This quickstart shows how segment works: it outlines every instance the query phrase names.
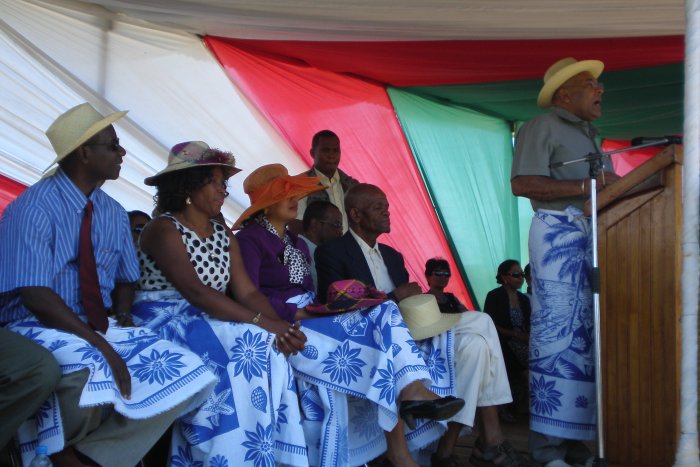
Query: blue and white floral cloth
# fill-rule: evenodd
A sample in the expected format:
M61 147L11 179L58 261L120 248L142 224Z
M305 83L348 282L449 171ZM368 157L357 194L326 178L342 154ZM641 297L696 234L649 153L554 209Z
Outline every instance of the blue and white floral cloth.
M570 207L563 212L539 210L535 213L530 231L529 250L533 288L530 347L530 426L533 431L562 438L582 440L594 438L596 422L595 405L595 377L594 368L592 295L590 283L592 242L590 220L584 217L579 209Z
M170 460L172 466L232 467L247 466L264 467L278 465L308 466L307 449L301 422L298 397L291 367L282 353L273 345L274 335L255 325L217 320L191 305L175 291L138 292L132 312L135 322L157 332L160 337L196 352L218 378L218 382L207 401L195 411L181 418L174 426Z
M290 358L298 383L304 417L304 427L309 445L309 461L311 465L330 466L356 466L376 458L386 450L385 431L391 431L399 421L397 398L403 388L414 381L421 381L441 396L454 394L455 382L452 332L448 331L434 338L421 341L418 346L411 337L395 303L389 301L369 309L302 321L302 329L308 339L304 352ZM417 429L406 434L410 449L414 451L436 440L444 433L445 423L417 419Z
M127 400L122 397L113 379L111 369L100 352L84 340L71 333L44 327L34 316L10 323L7 328L32 340L51 352L61 367L63 375L86 369L90 372L79 403L81 407L112 405L117 412L131 419L146 419L169 410L191 398L186 411L190 411L204 401L216 382L216 378L195 354L165 341L145 328L119 327L110 319L109 328L104 336L126 363L132 378L131 398ZM50 453L58 452L64 448L64 436L58 401L54 393L40 408L34 417L23 424L17 432L24 465L30 462L38 444L46 445Z

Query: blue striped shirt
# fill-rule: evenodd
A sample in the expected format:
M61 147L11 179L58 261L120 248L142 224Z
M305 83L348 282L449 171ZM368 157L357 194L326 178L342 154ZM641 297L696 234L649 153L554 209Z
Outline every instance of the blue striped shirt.
M55 174L39 181L24 192L7 207L0 222L0 292L3 296L0 302L0 322L7 322L25 317L31 313L23 306L17 288L35 286L48 287L55 291L74 312L83 317L84 313L80 298L78 254L79 234L87 198L62 170L58 169ZM138 280L140 273L126 212L120 204L97 187L90 195L94 208L91 233L101 291L105 307L111 307L111 293L116 282L134 282Z

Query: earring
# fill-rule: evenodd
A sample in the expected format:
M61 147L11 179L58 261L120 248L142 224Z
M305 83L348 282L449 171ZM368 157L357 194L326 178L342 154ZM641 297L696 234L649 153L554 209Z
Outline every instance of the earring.
M186 205L191 205L192 203L190 198L189 195L186 199Z

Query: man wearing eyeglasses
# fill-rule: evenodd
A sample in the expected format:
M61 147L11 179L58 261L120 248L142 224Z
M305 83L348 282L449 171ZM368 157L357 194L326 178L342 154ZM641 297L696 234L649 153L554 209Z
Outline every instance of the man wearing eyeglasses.
M339 209L332 203L328 201L316 201L309 204L306 209L302 222L303 228L303 233L298 236L303 240L309 248L311 273L315 290L318 286L318 281L314 258L314 254L317 247L334 238L342 236L342 217Z
M589 167L587 163L574 163L552 168L553 163L572 161L601 151L595 139L598 132L592 123L602 115L603 84L597 81L605 66L601 61L566 58L556 62L546 71L537 102L540 107L553 109L527 122L517 134L511 180L512 194L529 198L535 211L529 237L529 252L533 285L529 372L531 396L530 403L530 448L533 459L549 467L561 467L585 463L591 459L591 453L581 441L595 439L595 387L594 374L592 296L589 279L591 254L590 219L583 216L584 205L590 194ZM613 173L610 158L602 159L603 169L597 179L598 190L620 178Z
M123 327L106 315L111 307L117 316L129 315L140 270L124 209L100 188L104 181L118 179L125 154L112 124L127 113L119 112L104 116L86 102L72 108L58 117L45 133L55 152L57 169L26 190L6 208L0 223L0 256L3 260L0 276L0 292L5 298L0 305L0 321L11 332L23 335L50 352L59 364L62 372L54 397L49 397L17 433L23 446L46 445L54 465L88 466L112 466L135 465L180 414L207 396L216 379L196 354L163 340L145 328ZM31 458L31 452L25 449L22 453L25 465Z

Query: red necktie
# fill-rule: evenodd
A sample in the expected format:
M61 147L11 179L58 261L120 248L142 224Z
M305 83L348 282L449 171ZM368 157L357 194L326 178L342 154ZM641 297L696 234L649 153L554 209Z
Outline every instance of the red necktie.
M108 325L107 315L102 297L98 278L95 257L91 237L91 229L93 209L93 203L89 199L85 208L85 214L82 220L80 230L78 263L79 261L79 277L82 303L86 312L89 324L95 329L104 333L107 329Z

